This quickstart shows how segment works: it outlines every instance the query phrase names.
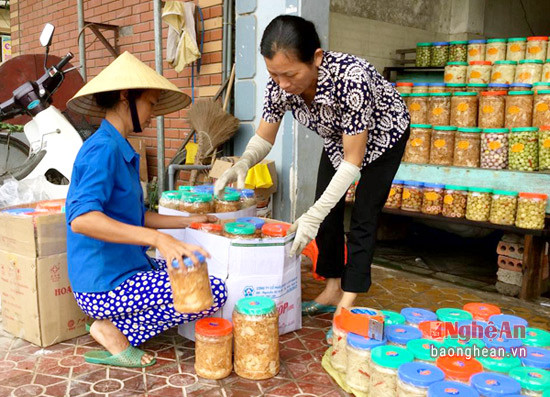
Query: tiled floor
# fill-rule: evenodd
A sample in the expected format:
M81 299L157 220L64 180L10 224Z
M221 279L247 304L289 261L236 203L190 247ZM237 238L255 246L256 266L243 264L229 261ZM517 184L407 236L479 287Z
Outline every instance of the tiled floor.
M233 375L221 381L210 381L197 378L194 371L194 355L193 344L172 331L155 338L143 347L157 356L157 365L147 369L124 369L88 364L84 362L82 355L85 351L99 347L88 335L44 349L41 349L0 330L0 354L3 359L0 363L0 396L22 397L27 396L99 396L118 397L141 396L205 396L249 397L256 396L314 396L335 397L348 395L337 387L321 367L320 360L327 346L324 340L325 331L330 327L330 314L313 317L305 317L302 330L281 337L281 371L276 378L259 382L248 381ZM494 294L455 286L441 281L387 269L373 268L374 284L367 296L361 296L357 305L396 310L409 306L417 306L433 309L441 307L461 307L464 303L474 301L489 301L500 305L504 311L522 316L529 320L532 326L550 329L550 308L533 303L526 303ZM305 299L311 299L322 289L323 283L313 280L305 270L302 285Z

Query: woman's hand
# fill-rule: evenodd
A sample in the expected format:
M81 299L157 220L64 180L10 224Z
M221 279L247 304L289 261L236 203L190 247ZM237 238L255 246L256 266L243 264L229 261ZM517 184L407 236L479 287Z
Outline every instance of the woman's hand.
M219 220L220 219L213 215L196 215L192 216L186 217L186 221L190 224L195 222L200 223L215 223L219 221Z
M194 264L198 265L199 261L194 254L196 250L207 258L211 257L202 247L182 242L167 234L159 232L153 246L158 249L161 254L166 260L168 269L173 271L172 264L173 259L177 259L181 268L184 268L183 257L188 257L192 260Z

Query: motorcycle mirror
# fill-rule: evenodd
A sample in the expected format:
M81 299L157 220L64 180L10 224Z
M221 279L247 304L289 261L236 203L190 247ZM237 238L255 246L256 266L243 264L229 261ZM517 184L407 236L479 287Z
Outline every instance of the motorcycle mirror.
M53 24L47 23L44 27L42 32L40 36L40 42L43 47L49 47L51 43L53 35L55 28Z

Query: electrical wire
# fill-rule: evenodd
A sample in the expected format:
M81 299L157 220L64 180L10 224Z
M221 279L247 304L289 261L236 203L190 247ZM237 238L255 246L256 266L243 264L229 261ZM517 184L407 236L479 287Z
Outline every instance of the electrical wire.
M535 34L533 29L528 19L526 10L525 6L523 2L523 0L519 0L519 2L523 11L525 21L532 35L534 35Z

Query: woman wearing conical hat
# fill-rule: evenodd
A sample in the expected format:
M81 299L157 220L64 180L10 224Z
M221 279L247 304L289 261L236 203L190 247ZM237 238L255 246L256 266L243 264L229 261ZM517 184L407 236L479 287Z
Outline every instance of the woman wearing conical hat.
M70 109L85 115L103 117L100 127L83 145L75 161L71 183L66 201L68 270L71 284L77 303L85 313L96 320L91 326L90 333L106 350L85 353L85 359L89 362L132 367L148 366L155 363L154 358L136 347L152 337L179 324L212 314L222 307L226 299L225 286L221 280L211 277L214 304L209 310L199 313L182 314L175 311L167 268L173 261L188 257L197 263L196 252L209 256L202 248L179 241L156 229L185 228L192 222L212 222L218 220L211 216L197 216L191 217L165 216L145 211L139 175L139 156L126 139L129 133L142 131L149 123L152 116L162 115L182 109L190 103L190 99L174 85L126 51L79 91L67 104ZM146 255L148 245L157 248L167 262L152 259Z

